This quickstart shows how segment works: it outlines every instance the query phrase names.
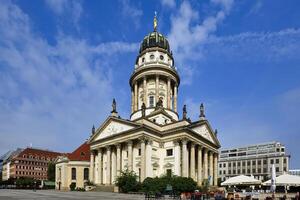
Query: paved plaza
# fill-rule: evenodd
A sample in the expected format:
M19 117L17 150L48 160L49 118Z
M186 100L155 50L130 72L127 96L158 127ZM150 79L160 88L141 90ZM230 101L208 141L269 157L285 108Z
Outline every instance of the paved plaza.
M38 190L35 192L31 190L12 190L0 189L0 200L59 200L78 200L76 199L81 200L85 199L90 200L113 200L122 199L135 200L144 199L144 196L142 195L123 194L106 192L64 192L52 190Z

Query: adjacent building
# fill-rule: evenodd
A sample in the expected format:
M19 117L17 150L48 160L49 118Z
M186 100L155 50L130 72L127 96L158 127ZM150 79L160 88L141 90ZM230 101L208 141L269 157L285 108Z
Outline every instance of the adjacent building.
M289 171L290 176L291 175L295 175L300 176L300 169L292 169L290 170Z
M263 143L236 148L220 150L219 166L218 170L220 179L223 181L231 177L243 174L244 175L252 175L256 178L260 180L268 180L271 176L272 166L274 163L276 170L276 175L280 175L289 171L289 160L290 156L286 153L286 149L284 145L279 142L274 141L274 142Z
M55 181L56 189L59 190L69 190L70 186L71 183L75 183L77 188L84 188L85 184L89 181L89 177L90 157L90 145L85 142L74 151L71 153L59 156L55 161L56 165L56 174Z
M146 177L153 177L160 176L164 174L173 174L185 177L191 177L201 185L204 179L209 180L211 185L217 185L217 181L218 175L217 171L219 143L216 132L212 128L209 122L205 116L203 103L199 107L199 118L193 122L188 118L185 104L182 109L182 118L179 118L177 101L180 82L180 78L174 63L174 58L168 40L160 33L156 30L156 17L154 23L154 31L145 36L141 43L140 48L130 80L129 78L131 101L131 114L129 119L124 119L119 116L116 107L116 100L113 101L111 115L96 129L92 129L92 135L88 142L91 148L90 169L90 180L96 184L113 185L116 177L120 174L120 171L127 169L134 171L142 182Z
M26 149L15 152L12 156L11 154L10 158L3 162L3 171L2 176L3 180L7 180L10 178L16 178L25 177L32 178L38 180L47 180L47 176L48 166L49 162L53 162L56 158L57 156L61 155L61 153L45 150L33 148L26 148Z
M1 155L0 161L0 165L1 179L3 180L7 180L11 177L11 173L10 166L12 158L23 150L24 149L17 148L19 149L9 151L2 156Z

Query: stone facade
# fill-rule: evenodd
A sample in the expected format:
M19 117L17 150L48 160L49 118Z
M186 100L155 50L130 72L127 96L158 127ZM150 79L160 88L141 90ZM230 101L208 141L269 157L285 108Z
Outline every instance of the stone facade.
M200 116L198 120L193 122L186 117L186 106L184 106L182 119L179 119L177 108L178 89L180 82L180 78L174 65L174 61L167 39L155 30L144 38L134 69L129 81L131 88L131 114L130 119L123 119L118 115L115 101L113 101L113 108L110 116L104 121L102 125L95 130L93 129L89 142L91 148L90 167L90 180L96 184L112 185L121 171L126 169L133 170L139 177L141 182L147 177L155 177L168 173L172 173L179 176L192 177L200 186L204 179L209 179L212 186L217 184L218 151L220 144L214 132L204 114L204 106L200 107Z

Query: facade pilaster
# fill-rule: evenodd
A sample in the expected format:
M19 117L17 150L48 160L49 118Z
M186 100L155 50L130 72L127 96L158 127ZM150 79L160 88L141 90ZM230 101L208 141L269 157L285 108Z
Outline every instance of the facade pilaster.
M159 75L156 75L156 80L155 89L155 93L156 97L155 98L155 102L158 102L159 98Z
M134 110L137 111L138 109L138 86L136 81L134 84Z
M110 185L111 183L111 147L109 146L107 146L106 149L107 162L106 165L106 185Z
M214 153L214 168L213 179L214 181L213 182L214 186L217 186L218 184L218 154L216 153Z
M188 177L188 157L187 142L189 142L185 139L183 140L182 141L182 176L184 177Z
M192 141L191 144L191 151L190 160L191 158L190 163L190 177L195 180L195 145Z
M146 146L146 153L145 162L146 172L146 176L144 177L150 177L154 176L152 174L153 170L152 163L151 158L152 160L152 141L150 140L148 140Z
M179 141L175 140L177 141L174 141L174 146L175 144L174 151L174 156L175 154L174 161L174 174L178 176L181 176L181 168L180 170L181 163L180 165L181 159L181 154Z
M208 150L205 148L203 149L204 153L204 165L203 163L204 173L203 172L204 175L204 179L208 179Z
M133 166L131 165L133 165L133 161L132 148L133 142L132 141L128 141L128 167L129 171L132 171L133 170Z
M144 76L143 81L143 95L144 93L143 98L143 102L145 103L146 107L148 107L147 94L147 81L146 76Z
M135 104L135 97L133 89L131 89L131 113L133 113L135 109L134 102Z
M198 160L197 167L198 165L197 172L197 181L198 185L202 185L202 180L203 182L202 177L202 147L200 146L198 146Z
M174 111L177 112L177 86L175 83L174 90Z
M209 173L210 181L210 185L212 185L213 181L213 167L214 169L213 164L213 152L209 151Z
M99 184L102 184L102 152L100 148L98 151L98 180Z
M116 163L117 161L116 165L117 171L117 176L119 176L121 171L121 144L120 143L116 145L117 156L116 161L117 159Z
M111 154L111 183L114 183L115 181L116 176L117 172L117 168L116 166L117 162L116 155L116 150L114 149L112 149Z
M94 166L94 162L95 158L94 151L91 151L90 158L90 181L93 182L94 182L94 173L95 171Z
M141 163L141 172L140 176L141 182L145 179L145 140L143 137L141 140L140 138L141 146L141 161L140 159Z
M170 109L171 108L170 104L171 94L170 90L171 86L170 88L171 81L169 77L168 76L167 83L167 108Z

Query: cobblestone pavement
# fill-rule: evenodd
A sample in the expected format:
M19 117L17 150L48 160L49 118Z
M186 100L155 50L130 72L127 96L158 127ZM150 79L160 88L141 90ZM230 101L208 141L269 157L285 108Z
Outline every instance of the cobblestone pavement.
M142 195L123 194L106 192L66 192L51 190L38 190L35 192L31 190L14 190L0 189L0 200L59 200L74 200L86 200L119 200L117 199L137 200L144 199L144 196Z

